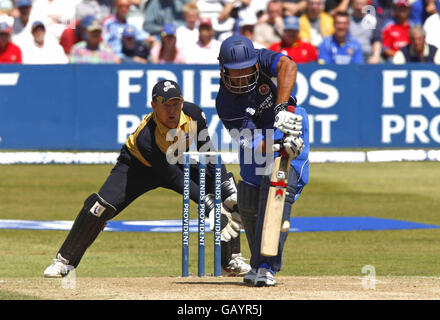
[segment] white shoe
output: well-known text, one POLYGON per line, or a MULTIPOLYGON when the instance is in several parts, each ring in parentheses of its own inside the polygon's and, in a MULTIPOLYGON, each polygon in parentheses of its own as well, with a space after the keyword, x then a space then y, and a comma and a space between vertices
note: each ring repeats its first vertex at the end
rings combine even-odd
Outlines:
POLYGON ((232 258, 227 267, 222 267, 222 276, 230 276, 228 277, 241 276, 246 275, 251 269, 250 265, 246 262, 247 258, 246 260, 240 253, 238 254, 234 254, 233 253, 232 258))
POLYGON ((49 278, 59 278, 67 276, 67 275, 70 271, 75 270, 73 266, 66 264, 69 262, 65 259, 58 253, 56 259, 54 259, 52 264, 48 267, 46 269, 44 272, 44 277, 49 278))
POLYGON ((276 283, 274 276, 270 270, 266 268, 258 268, 258 271, 255 280, 255 286, 259 287, 266 286, 274 286, 276 283))
POLYGON ((248 273, 244 276, 243 281, 248 284, 255 284, 255 280, 257 275, 257 269, 252 268, 248 273))

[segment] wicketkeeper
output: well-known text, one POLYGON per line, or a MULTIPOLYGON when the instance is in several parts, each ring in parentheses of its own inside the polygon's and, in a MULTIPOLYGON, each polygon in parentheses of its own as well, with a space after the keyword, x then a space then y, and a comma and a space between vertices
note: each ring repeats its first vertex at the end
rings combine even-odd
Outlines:
MULTIPOLYGON (((192 142, 196 142, 198 151, 203 147, 203 151, 215 151, 207 131, 206 117, 197 105, 184 101, 179 85, 172 80, 162 80, 153 87, 152 102, 153 111, 144 118, 135 132, 130 135, 122 148, 116 164, 107 179, 98 192, 90 195, 85 201, 67 237, 58 252, 53 262, 44 272, 44 277, 62 277, 78 266, 85 252, 105 227, 107 221, 115 217, 140 195, 159 187, 170 189, 182 194, 184 181, 182 164, 176 161, 181 152, 187 151, 192 142)), ((221 216, 222 260, 222 274, 230 276, 246 274, 250 269, 240 252, 240 240, 239 235, 241 226, 237 208, 237 191, 233 175, 222 164, 222 182, 221 186, 223 207, 221 216)), ((214 219, 214 204, 213 197, 215 185, 215 164, 208 162, 206 173, 206 194, 205 202, 208 218, 214 219)), ((190 198, 198 203, 198 175, 197 164, 191 164, 190 198)), ((215 225, 211 222, 211 229, 215 225)))
POLYGON ((275 153, 266 153, 276 158, 283 148, 292 158, 290 172, 287 185, 287 190, 282 221, 289 220, 292 206, 309 180, 309 161, 308 118, 304 108, 297 107, 294 113, 287 110, 289 105, 296 106, 296 99, 290 95, 296 81, 297 65, 288 56, 265 49, 254 49, 252 42, 244 36, 232 36, 223 41, 219 55, 221 78, 220 89, 216 98, 216 106, 218 114, 224 125, 230 132, 235 131, 231 136, 235 137, 240 146, 240 174, 242 179, 238 184, 238 204, 242 223, 245 229, 251 252, 251 271, 244 277, 244 281, 259 286, 275 286, 274 274, 281 270, 283 248, 288 232, 282 232, 280 236, 277 256, 267 257, 260 254, 261 237, 271 173, 263 170, 267 163, 256 161, 258 152, 265 153, 267 142, 275 153), (272 77, 277 78, 277 85, 273 84, 272 77))

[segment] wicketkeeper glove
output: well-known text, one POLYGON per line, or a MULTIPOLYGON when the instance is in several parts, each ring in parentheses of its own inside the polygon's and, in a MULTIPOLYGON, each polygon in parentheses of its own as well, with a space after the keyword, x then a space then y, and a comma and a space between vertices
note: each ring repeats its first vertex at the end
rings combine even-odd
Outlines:
MULTIPOLYGON (((234 238, 238 237, 239 233, 242 228, 241 224, 241 220, 237 220, 240 218, 238 211, 234 211, 230 212, 226 207, 226 206, 222 204, 221 209, 221 240, 227 242, 234 238)), ((215 220, 215 199, 213 194, 207 194, 204 199, 205 203, 205 210, 208 214, 208 219, 210 226, 210 230, 214 232, 215 220)))
POLYGON ((223 201, 223 205, 227 210, 227 211, 231 213, 233 220, 241 225, 242 224, 241 219, 241 217, 238 211, 237 194, 237 189, 233 174, 230 171, 228 174, 227 172, 228 179, 223 182, 221 186, 222 194, 222 195, 226 195, 228 197, 223 201))

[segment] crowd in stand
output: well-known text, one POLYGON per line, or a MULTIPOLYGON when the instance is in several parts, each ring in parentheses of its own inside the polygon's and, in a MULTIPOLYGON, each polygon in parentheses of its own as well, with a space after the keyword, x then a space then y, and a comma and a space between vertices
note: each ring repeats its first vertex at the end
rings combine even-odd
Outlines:
POLYGON ((0 0, 0 63, 47 64, 82 63, 171 63, 216 64, 221 41, 234 34, 241 34, 251 39, 256 48, 266 48, 289 55, 296 63, 347 64, 362 64, 425 62, 440 64, 440 0, 211 0, 0 0))

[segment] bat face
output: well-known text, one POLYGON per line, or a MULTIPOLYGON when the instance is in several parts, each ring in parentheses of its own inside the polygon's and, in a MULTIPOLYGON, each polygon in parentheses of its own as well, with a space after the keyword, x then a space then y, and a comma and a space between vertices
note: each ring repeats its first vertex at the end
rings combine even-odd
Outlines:
POLYGON ((285 190, 287 186, 287 180, 286 176, 287 172, 279 170, 277 171, 276 172, 276 177, 277 181, 271 181, 271 186, 275 187, 275 200, 280 201, 284 201, 285 191, 285 190))
MULTIPOLYGON (((279 240, 281 231, 286 232, 290 227, 290 223, 286 220, 283 224, 282 221, 283 212, 290 167, 290 158, 285 150, 281 150, 279 157, 275 158, 270 184, 263 225, 260 254, 264 256, 276 256, 278 253, 279 240)), ((295 111, 295 106, 290 105, 286 109, 294 114, 295 111)))
POLYGON ((261 246, 261 254, 265 256, 276 256, 278 252, 278 246, 282 222, 282 218, 290 166, 290 159, 282 156, 275 158, 273 172, 271 178, 263 226, 261 246))

